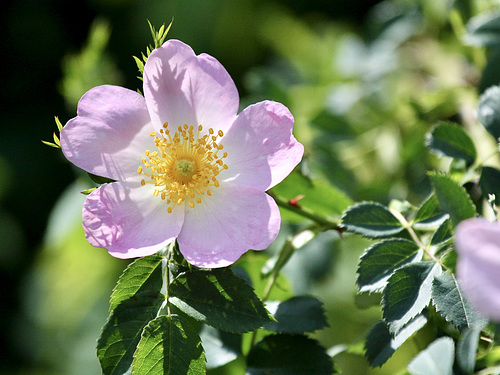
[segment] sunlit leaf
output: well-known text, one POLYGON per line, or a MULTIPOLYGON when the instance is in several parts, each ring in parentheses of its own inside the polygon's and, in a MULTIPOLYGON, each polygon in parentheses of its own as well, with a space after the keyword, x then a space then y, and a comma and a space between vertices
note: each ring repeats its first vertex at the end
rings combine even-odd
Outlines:
POLYGON ((375 367, 382 366, 404 342, 427 323, 427 317, 421 313, 408 322, 400 331, 397 335, 393 336, 384 321, 379 321, 373 326, 368 335, 365 344, 365 354, 371 367, 375 367))
POLYGON ((445 219, 441 224, 436 230, 433 234, 431 240, 431 245, 435 246, 440 245, 448 241, 452 238, 453 234, 452 226, 450 220, 451 219, 445 219))
POLYGON ((302 335, 280 334, 276 334, 267 336, 253 347, 250 352, 247 359, 247 375, 326 375, 334 373, 333 364, 325 349, 317 341, 302 335))
POLYGON ((361 202, 349 207, 344 213, 342 217, 342 226, 348 230, 362 235, 367 237, 376 238, 394 235, 402 231, 404 228, 397 218, 384 206, 375 202, 361 202))
POLYGON ((192 318, 222 330, 235 333, 244 333, 259 328, 272 321, 262 302, 255 294, 252 287, 244 280, 234 274, 230 269, 215 269, 213 270, 195 270, 182 273, 171 283, 169 290, 170 302, 192 318))
POLYGON ((413 375, 453 375, 454 349, 454 343, 452 338, 448 337, 441 337, 433 342, 424 350, 419 353, 408 365, 408 371, 413 375))
POLYGON ((470 197, 462 186, 461 186, 448 175, 434 172, 431 172, 427 174, 431 180, 433 188, 438 200, 440 206, 443 211, 449 214, 452 222, 455 226, 461 221, 476 216, 476 209, 470 197))
POLYGON ((117 307, 121 301, 128 299, 139 292, 148 291, 153 291, 160 292, 162 285, 162 257, 158 255, 152 255, 136 259, 126 268, 120 277, 117 284, 113 290, 110 300, 110 311, 117 307))
POLYGON ((383 319, 387 324, 390 332, 395 335, 413 318, 423 310, 429 303, 431 299, 431 292, 432 280, 441 273, 441 268, 439 264, 429 261, 422 261, 408 264, 396 270, 389 279, 386 287, 383 292, 382 306, 383 312, 383 319))
POLYGON ((360 292, 374 292, 379 291, 385 287, 387 281, 394 271, 405 264, 421 260, 423 253, 415 243, 404 239, 388 239, 376 243, 367 249, 365 253, 361 256, 357 272, 357 282, 360 292))
POLYGON ((465 298, 454 276, 448 273, 444 273, 433 280, 431 293, 432 299, 437 311, 448 321, 461 331, 476 326, 484 326, 487 322, 482 316, 478 314, 469 302, 465 298))
POLYGON ((153 320, 145 327, 132 364, 132 374, 143 375, 141 374, 155 375, 176 374, 197 375, 206 373, 205 358, 200 338, 196 329, 184 318, 178 315, 172 315, 170 316, 161 316, 153 320))
POLYGON ((103 375, 120 375, 125 373, 129 368, 133 360, 133 355, 139 342, 143 328, 153 319, 154 319, 165 300, 163 296, 157 293, 144 292, 146 293, 140 293, 127 300, 123 301, 113 310, 104 327, 97 344, 97 354, 101 364, 103 375))
POLYGON ((439 203, 435 194, 431 194, 418 209, 413 219, 412 220, 412 224, 415 229, 423 229, 436 227, 440 225, 449 215, 442 212, 439 206, 439 203))
POLYGON ((282 302, 274 301, 265 303, 267 308, 277 321, 269 324, 264 327, 265 329, 277 332, 288 333, 302 333, 311 332, 328 326, 322 302, 315 298, 307 296, 298 296, 282 302))
POLYGON ((440 156, 446 156, 464 160, 468 164, 474 163, 477 155, 474 144, 471 139, 462 127, 456 124, 447 122, 440 122, 427 134, 426 141, 426 145, 431 151, 440 156))

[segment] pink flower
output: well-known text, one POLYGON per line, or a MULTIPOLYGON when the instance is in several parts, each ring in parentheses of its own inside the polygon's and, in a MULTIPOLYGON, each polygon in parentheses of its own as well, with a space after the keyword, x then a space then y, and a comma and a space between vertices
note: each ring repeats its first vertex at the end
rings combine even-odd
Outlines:
POLYGON ((479 312, 493 320, 500 321, 500 224, 496 222, 492 223, 482 218, 474 218, 463 221, 457 226, 456 231, 455 246, 458 254, 457 267, 457 277, 459 284, 463 290, 465 295, 479 312))
POLYGON ((188 45, 176 40, 171 40, 151 53, 144 68, 143 96, 134 91, 114 86, 100 86, 90 90, 80 100, 76 117, 70 120, 61 131, 61 144, 64 155, 75 165, 91 173, 115 180, 98 188, 87 197, 83 207, 83 224, 87 239, 93 246, 107 248, 111 255, 121 258, 141 257, 155 253, 176 239, 185 258, 195 266, 211 268, 230 265, 249 249, 262 250, 275 240, 280 228, 280 212, 274 200, 264 192, 283 180, 301 160, 304 147, 292 136, 293 118, 286 106, 276 102, 264 101, 248 107, 238 114, 239 98, 235 84, 223 66, 214 58, 205 54, 196 55, 188 45))

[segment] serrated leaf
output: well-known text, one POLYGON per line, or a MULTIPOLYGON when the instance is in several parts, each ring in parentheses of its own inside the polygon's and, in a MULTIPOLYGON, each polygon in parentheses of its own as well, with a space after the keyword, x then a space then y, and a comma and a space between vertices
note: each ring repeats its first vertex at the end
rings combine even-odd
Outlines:
POLYGON ((297 296, 282 302, 276 301, 267 302, 266 307, 276 320, 276 321, 265 326, 264 329, 282 333, 302 333, 311 332, 328 326, 322 302, 313 297, 303 296, 297 296))
POLYGON ((461 221, 476 216, 476 209, 470 197, 467 193, 466 190, 448 175, 440 173, 430 172, 428 175, 431 180, 434 192, 438 200, 441 210, 449 214, 453 225, 456 226, 461 221))
POLYGON ((435 246, 443 244, 452 239, 453 235, 453 231, 450 219, 449 218, 445 220, 441 223, 441 224, 436 230, 433 234, 431 240, 430 245, 435 246))
POLYGON ((248 355, 246 375, 326 375, 334 373, 332 359, 327 355, 326 351, 317 341, 302 335, 278 334, 267 336, 253 347, 248 355))
POLYGON ((473 374, 475 366, 476 360, 476 355, 478 344, 479 339, 482 328, 479 326, 474 326, 474 327, 467 329, 463 332, 462 336, 458 342, 456 348, 456 363, 462 374, 473 374))
POLYGON ((165 300, 163 296, 157 293, 144 292, 146 293, 140 293, 127 300, 123 301, 114 309, 104 327, 101 335, 97 343, 97 353, 101 366, 104 375, 120 375, 125 373, 129 368, 133 360, 133 355, 140 340, 143 328, 153 319, 155 318, 162 304, 165 300))
POLYGON ((444 273, 433 280, 431 294, 432 300, 437 310, 448 322, 452 323, 455 327, 461 331, 475 326, 479 326, 483 327, 487 322, 482 316, 478 314, 473 307, 465 298, 454 276, 448 273, 444 273))
POLYGON ((431 194, 418 209, 412 221, 412 226, 416 229, 423 229, 436 227, 440 225, 449 215, 441 211, 437 197, 433 194, 431 194))
POLYGON ((365 344, 365 354, 371 367, 375 367, 382 366, 404 342, 427 323, 427 318, 424 314, 419 314, 404 326, 397 335, 393 336, 390 332, 384 321, 379 321, 373 326, 368 335, 365 344))
POLYGON ((500 206, 500 170, 493 167, 483 166, 481 169, 481 175, 479 183, 484 197, 487 199, 490 194, 495 195, 495 204, 500 206))
POLYGON ((453 375, 454 349, 454 343, 452 338, 448 337, 442 337, 432 342, 424 351, 423 349, 408 365, 407 370, 413 375, 453 375))
POLYGON ((169 316, 160 316, 152 321, 145 327, 132 364, 132 374, 143 375, 141 374, 156 375, 180 374, 193 375, 206 374, 205 357, 201 341, 197 331, 186 319, 176 315, 169 316))
POLYGON ((466 42, 469 44, 477 46, 484 46, 488 47, 497 46, 500 44, 499 38, 500 38, 500 13, 484 13, 471 19, 466 26, 466 33, 464 37, 466 42))
POLYGON ((222 330, 235 333, 244 333, 261 327, 270 322, 271 319, 261 300, 255 294, 252 287, 242 279, 238 277, 229 269, 215 269, 213 270, 196 270, 180 274, 171 284, 169 288, 170 302, 192 318, 222 330))
POLYGON ((479 98, 478 106, 477 117, 479 121, 494 138, 498 141, 500 134, 500 86, 492 86, 486 90, 479 98))
POLYGON ((463 160, 469 165, 475 162, 477 154, 474 144, 469 136, 462 127, 456 124, 448 122, 440 122, 432 128, 432 130, 427 134, 426 141, 426 145, 431 151, 439 156, 445 156, 463 160))
POLYGON ((162 285, 162 266, 161 266, 163 257, 158 255, 152 255, 136 259, 133 263, 129 264, 120 277, 117 284, 113 290, 110 300, 110 312, 114 309, 124 300, 128 299, 137 293, 147 291, 160 292, 162 285))
POLYGON ((241 335, 222 331, 207 325, 204 325, 200 333, 200 337, 202 341, 202 345, 205 351, 206 363, 207 369, 213 369, 224 365, 238 358, 241 354, 241 349, 242 339, 241 335))
POLYGON ((361 257, 358 267, 357 274, 357 283, 360 292, 376 292, 382 290, 385 286, 387 281, 394 271, 405 264, 421 260, 423 253, 415 243, 404 239, 388 239, 376 243, 369 247, 361 257))
POLYGON ((395 335, 413 318, 418 314, 429 304, 431 297, 431 292, 432 280, 441 273, 441 268, 439 264, 429 261, 423 261, 408 264, 396 270, 389 279, 383 293, 382 303, 383 315, 383 319, 387 324, 390 332, 395 335))
POLYGON ((397 234, 403 230, 404 228, 397 218, 384 206, 375 202, 361 202, 350 207, 345 211, 341 220, 343 228, 344 227, 349 231, 360 234, 366 237, 375 238, 385 237, 397 234))

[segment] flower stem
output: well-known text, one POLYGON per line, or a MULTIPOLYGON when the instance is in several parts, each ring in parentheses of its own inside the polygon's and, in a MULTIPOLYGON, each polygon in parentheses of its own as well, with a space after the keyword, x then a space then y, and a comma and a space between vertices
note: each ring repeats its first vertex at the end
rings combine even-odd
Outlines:
POLYGON ((305 207, 303 207, 298 204, 293 204, 285 199, 270 192, 267 194, 271 195, 278 205, 280 207, 284 208, 301 216, 309 219, 313 221, 326 229, 339 229, 340 219, 336 218, 331 218, 326 216, 320 215, 305 207))

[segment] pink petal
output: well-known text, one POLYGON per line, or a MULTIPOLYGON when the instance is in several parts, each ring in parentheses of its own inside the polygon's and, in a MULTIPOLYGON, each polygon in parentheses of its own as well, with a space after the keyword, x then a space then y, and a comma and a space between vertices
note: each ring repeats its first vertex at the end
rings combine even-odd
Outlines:
POLYGON ((149 57, 144 69, 144 93, 153 123, 157 129, 167 122, 174 129, 185 124, 223 130, 227 129, 235 118, 239 104, 239 96, 235 85, 228 73, 220 63, 212 57, 204 54, 197 56, 189 46, 177 40, 169 40, 161 47, 153 51, 149 57))
POLYGON ((264 101, 248 107, 240 113, 221 141, 228 156, 225 161, 229 168, 224 172, 223 180, 239 184, 254 187, 264 191, 274 186, 283 180, 301 160, 304 152, 302 144, 298 143, 292 134, 292 129, 294 121, 293 117, 287 108, 280 103, 269 101, 264 101))
POLYGON ((462 222, 457 226, 456 231, 455 246, 458 254, 457 267, 457 278, 466 296, 476 308, 480 312, 493 320, 500 321, 500 223, 491 223, 484 219, 480 218, 474 218, 462 222))
POLYGON ((180 250, 188 262, 198 267, 213 268, 224 267, 233 263, 249 249, 260 250, 267 248, 275 239, 280 229, 280 215, 278 207, 272 198, 265 193, 254 188, 222 183, 220 187, 212 189, 212 197, 204 196, 203 201, 192 208, 186 208, 186 214, 185 221, 178 239, 180 250))
POLYGON ((133 183, 113 182, 102 186, 90 194, 84 203, 82 217, 87 240, 94 246, 107 248, 110 254, 119 258, 130 258, 150 255, 162 249, 177 237, 180 231, 184 217, 184 212, 183 208, 174 209, 171 214, 167 213, 167 207, 160 198, 153 195, 153 186, 148 184, 144 186, 133 183))
POLYGON ((70 120, 63 128, 61 132, 61 148, 67 159, 80 168, 97 175, 123 181, 138 178, 137 170, 146 149, 151 149, 155 147, 149 132, 153 130, 144 98, 134 91, 119 87, 106 85, 93 88, 82 97, 78 105, 78 116, 70 120))

